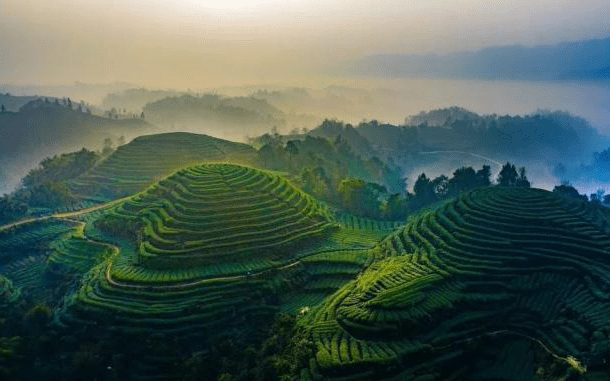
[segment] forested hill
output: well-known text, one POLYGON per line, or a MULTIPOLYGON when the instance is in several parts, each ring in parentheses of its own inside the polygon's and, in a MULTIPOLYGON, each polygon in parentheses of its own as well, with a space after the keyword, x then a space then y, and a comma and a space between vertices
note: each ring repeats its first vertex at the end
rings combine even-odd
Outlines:
POLYGON ((243 136, 244 128, 258 127, 281 126, 285 125, 284 113, 270 104, 266 101, 250 97, 222 97, 218 95, 210 94, 195 96, 187 94, 179 97, 168 97, 146 105, 143 110, 148 119, 153 123, 160 125, 189 128, 195 126, 200 131, 201 127, 207 125, 213 127, 216 131, 219 127, 243 136))
POLYGON ((608 139, 602 136, 585 120, 565 112, 556 112, 540 111, 529 115, 517 116, 480 115, 458 107, 429 111, 407 118, 405 126, 381 124, 376 121, 362 122, 357 126, 345 125, 341 122, 327 120, 320 126, 310 132, 311 135, 334 139, 339 135, 361 154, 371 154, 371 150, 378 155, 393 153, 416 153, 422 151, 462 150, 530 160, 544 152, 545 158, 550 160, 586 157, 596 150, 600 150, 608 146, 608 139))
POLYGON ((37 99, 37 96, 14 96, 8 93, 4 94, 0 93, 0 109, 2 106, 4 111, 9 111, 16 112, 24 105, 29 102, 37 99))
POLYGON ((123 135, 126 140, 148 132, 154 131, 154 126, 141 119, 131 119, 119 120, 100 117, 89 114, 83 109, 66 101, 66 103, 38 99, 27 103, 16 112, 5 111, 0 113, 0 165, 4 173, 0 193, 11 191, 6 187, 13 185, 33 167, 45 157, 69 151, 74 151, 84 147, 101 148, 105 138, 110 137, 116 139, 123 135))

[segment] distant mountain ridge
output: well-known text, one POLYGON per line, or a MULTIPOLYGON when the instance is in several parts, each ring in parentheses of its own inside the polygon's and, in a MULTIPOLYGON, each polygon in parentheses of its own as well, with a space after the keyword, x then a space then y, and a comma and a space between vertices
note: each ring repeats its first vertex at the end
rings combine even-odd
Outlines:
POLYGON ((475 52, 458 52, 445 55, 428 54, 428 55, 381 54, 369 56, 343 64, 340 70, 351 75, 375 76, 397 78, 406 77, 484 79, 539 80, 610 80, 610 37, 605 38, 530 47, 518 45, 488 47, 475 52))

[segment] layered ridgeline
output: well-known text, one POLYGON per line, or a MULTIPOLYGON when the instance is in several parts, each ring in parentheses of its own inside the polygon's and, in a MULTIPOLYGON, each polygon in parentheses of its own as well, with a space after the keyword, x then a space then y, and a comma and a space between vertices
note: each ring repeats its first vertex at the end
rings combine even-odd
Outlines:
POLYGON ((69 183, 70 190, 86 198, 96 198, 104 200, 124 197, 142 191, 149 185, 167 176, 179 168, 206 161, 220 161, 247 162, 255 154, 255 150, 246 144, 232 142, 205 135, 181 132, 141 136, 119 148, 106 159, 91 170, 69 183))
POLYGON ((568 201, 550 192, 536 189, 516 189, 495 187, 469 192, 433 211, 422 214, 381 242, 376 255, 382 259, 374 263, 357 279, 347 284, 301 321, 316 346, 316 353, 310 369, 316 379, 346 379, 439 380, 462 379, 499 380, 533 380, 541 357, 560 363, 571 373, 594 369, 610 357, 610 224, 610 210, 575 201, 568 201))
MULTIPOLYGON (((239 337, 258 337, 251 330, 264 328, 283 303, 288 311, 314 305, 354 277, 369 262, 368 247, 394 226, 344 217, 346 228, 341 228, 327 208, 294 186, 280 174, 235 164, 206 163, 182 169, 97 217, 94 222, 88 223, 84 231, 85 236, 98 242, 112 242, 112 254, 86 274, 79 289, 67 298, 56 318, 60 325, 78 327, 93 326, 143 337, 149 334, 170 335, 175 339, 196 337, 200 340, 184 342, 181 350, 196 350, 193 342, 204 348, 208 341, 232 330, 241 330, 239 337)), ((150 378, 162 370, 154 363, 175 361, 178 354, 154 352, 134 371, 139 377, 150 378)), ((55 254, 49 259, 56 263, 69 263, 71 258, 55 254)), ((77 257, 72 267, 87 265, 77 257)), ((68 246, 56 247, 56 254, 68 246)))
MULTIPOLYGON (((295 258, 303 241, 320 235, 333 225, 331 212, 315 200, 296 188, 282 176, 240 165, 211 163, 188 167, 153 185, 143 192, 122 203, 97 221, 97 227, 113 235, 123 236, 136 242, 138 263, 146 267, 164 270, 168 268, 187 269, 198 267, 203 271, 212 266, 214 275, 224 275, 267 268, 295 258), (254 255, 256 263, 251 267, 235 268, 236 263, 252 261, 254 255)), ((206 277, 206 272, 200 274, 186 275, 192 278, 206 277)))

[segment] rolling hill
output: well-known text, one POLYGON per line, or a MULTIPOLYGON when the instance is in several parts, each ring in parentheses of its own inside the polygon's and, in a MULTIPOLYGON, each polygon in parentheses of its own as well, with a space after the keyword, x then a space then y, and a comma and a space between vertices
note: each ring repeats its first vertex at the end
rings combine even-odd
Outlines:
POLYGON ((453 380, 462 379, 495 380, 533 380, 544 356, 564 365, 571 372, 583 372, 587 366, 594 369, 610 356, 606 328, 610 322, 610 212, 578 201, 568 201, 550 192, 536 189, 514 189, 497 187, 477 190, 466 194, 433 211, 424 213, 380 243, 377 256, 383 259, 374 263, 357 279, 344 286, 301 322, 316 345, 316 355, 310 366, 315 379, 335 380, 453 380))
POLYGON ((119 148, 110 156, 94 168, 73 181, 69 185, 71 191, 85 198, 97 198, 103 200, 113 199, 128 196, 143 190, 149 185, 163 178, 179 168, 205 161, 223 161, 246 162, 256 153, 253 148, 245 144, 231 142, 206 135, 178 132, 141 136, 119 148))

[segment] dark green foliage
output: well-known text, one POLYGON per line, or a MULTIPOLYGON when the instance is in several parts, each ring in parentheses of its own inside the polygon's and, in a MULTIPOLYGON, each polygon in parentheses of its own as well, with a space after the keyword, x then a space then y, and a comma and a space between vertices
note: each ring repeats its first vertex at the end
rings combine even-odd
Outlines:
MULTIPOLYGON (((413 189, 415 197, 414 200, 422 205, 429 204, 437 200, 435 193, 435 187, 431 180, 423 172, 417 179, 414 185, 413 189)), ((442 193, 442 186, 438 188, 442 193)))
POLYGON ((0 221, 7 221, 24 216, 29 208, 43 208, 54 209, 71 205, 77 201, 67 187, 66 182, 79 176, 89 170, 96 164, 100 157, 97 153, 84 148, 79 151, 46 158, 40 162, 39 167, 31 170, 22 180, 22 187, 9 196, 0 199, 0 221))
POLYGON ((526 171, 525 167, 521 167, 518 171, 514 165, 508 162, 504 164, 498 176, 497 181, 499 186, 510 187, 529 188, 531 185, 526 175, 526 171))
POLYGON ((361 180, 352 178, 348 178, 341 181, 337 189, 341 202, 342 207, 346 210, 359 212, 357 214, 370 218, 380 218, 381 206, 379 199, 381 194, 388 194, 385 188, 373 183, 367 183, 361 180))
POLYGON ((0 337, 0 375, 2 378, 7 380, 12 379, 16 379, 19 375, 21 362, 24 350, 22 337, 17 336, 11 337, 0 337))
POLYGON ((576 189, 568 183, 565 183, 554 187, 553 192, 561 195, 568 198, 576 200, 582 200, 587 201, 587 196, 585 195, 580 195, 576 189))
POLYGON ((301 188, 306 192, 313 195, 318 198, 323 199, 335 199, 335 190, 331 179, 326 174, 323 166, 319 166, 314 168, 306 168, 301 172, 300 179, 301 188))
POLYGON ((27 200, 13 196, 6 195, 0 198, 0 223, 3 223, 15 220, 25 215, 28 209, 27 200))
POLYGON ((432 211, 422 213, 384 240, 374 262, 354 281, 348 283, 306 316, 303 325, 316 345, 316 355, 310 371, 325 378, 340 377, 362 380, 372 379, 367 370, 374 372, 376 379, 464 379, 464 375, 477 373, 480 379, 493 379, 501 374, 508 380, 533 379, 536 367, 548 367, 542 363, 536 366, 531 355, 507 352, 499 355, 507 358, 476 364, 480 355, 488 356, 486 345, 497 348, 498 343, 486 343, 487 338, 502 338, 502 345, 525 340, 536 353, 558 359, 563 368, 553 373, 556 377, 577 377, 587 359, 607 356, 606 335, 599 331, 591 341, 591 335, 609 324, 610 308, 608 296, 602 291, 610 285, 608 251, 610 247, 610 235, 600 229, 610 217, 610 213, 603 208, 579 201, 570 201, 548 191, 511 187, 487 187, 466 193, 432 211))
POLYGON ((33 307, 25 314, 24 319, 28 324, 32 324, 36 326, 46 325, 50 320, 53 314, 52 310, 49 306, 43 305, 37 305, 33 307))
POLYGON ((477 181, 476 179, 477 186, 483 187, 491 185, 491 167, 488 165, 483 165, 483 167, 479 170, 476 173, 477 181))
POLYGON ((251 381, 293 381, 302 380, 301 374, 309 365, 309 360, 314 353, 314 346, 307 338, 303 329, 297 326, 294 317, 284 314, 280 314, 276 317, 263 342, 256 346, 240 346, 235 343, 235 339, 225 339, 215 344, 207 355, 201 352, 195 353, 184 363, 185 373, 182 379, 188 380, 251 381))
POLYGON ((311 131, 308 135, 318 137, 322 137, 330 141, 334 141, 336 146, 340 147, 341 150, 347 153, 351 152, 353 150, 358 154, 367 157, 372 156, 374 151, 367 139, 360 135, 356 129, 350 124, 345 125, 344 123, 336 120, 325 119, 317 128, 311 131))
POLYGON ((526 171, 525 167, 521 167, 519 170, 519 177, 518 177, 515 185, 516 187, 525 188, 530 188, 531 184, 529 180, 527 179, 526 175, 526 171))
POLYGON ((514 165, 508 162, 504 164, 497 178, 497 182, 499 186, 514 187, 516 186, 518 178, 518 174, 516 169, 514 165))
MULTIPOLYGON (((4 276, 0 276, 0 311, 10 308, 19 298, 20 294, 20 290, 15 288, 12 281, 4 276)), ((0 314, 0 320, 2 317, 0 314)))
POLYGON ((453 176, 449 182, 449 190, 452 195, 456 195, 463 192, 473 189, 479 185, 479 179, 475 170, 471 167, 463 167, 456 170, 453 174, 453 176))
POLYGON ((28 194, 28 205, 32 208, 45 208, 54 209, 71 203, 75 201, 69 191, 65 182, 53 182, 39 185, 27 190, 28 194))
MULTIPOLYGON (((368 182, 372 182, 384 185, 392 192, 399 193, 404 192, 404 182, 401 177, 402 171, 397 166, 388 164, 377 157, 362 155, 359 151, 355 151, 347 140, 338 135, 332 142, 323 137, 313 137, 309 134, 302 140, 290 140, 284 145, 281 135, 273 136, 267 134, 257 140, 264 144, 259 150, 259 164, 268 169, 287 171, 296 176, 303 177, 303 171, 309 171, 313 168, 319 172, 318 168, 322 168, 325 181, 329 183, 331 189, 337 189, 340 181, 348 177, 358 178, 368 182)), ((339 202, 331 192, 327 200, 333 202, 339 202)))
POLYGON ((389 196, 386 203, 381 206, 384 219, 392 221, 404 221, 408 215, 409 209, 409 199, 400 194, 396 193, 389 196))

